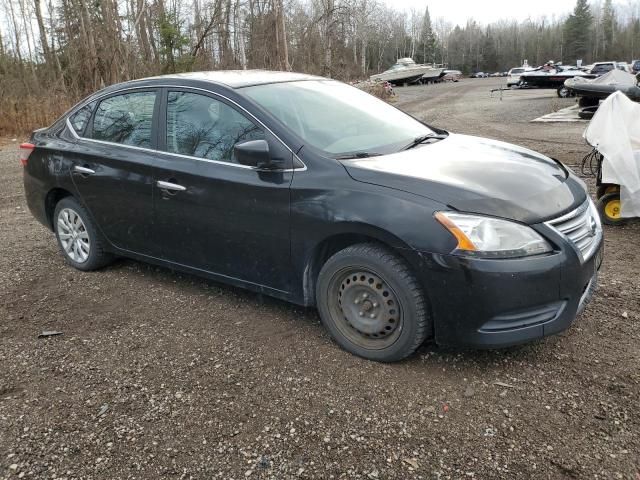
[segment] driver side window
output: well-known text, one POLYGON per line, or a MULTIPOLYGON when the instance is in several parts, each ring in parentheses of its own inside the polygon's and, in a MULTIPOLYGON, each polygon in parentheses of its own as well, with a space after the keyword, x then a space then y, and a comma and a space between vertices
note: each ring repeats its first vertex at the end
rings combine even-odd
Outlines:
POLYGON ((168 152, 197 157, 205 159, 234 163, 233 150, 234 145, 243 141, 265 139, 264 132, 257 125, 233 108, 213 98, 195 93, 170 91, 168 95, 167 102, 166 148, 168 152))

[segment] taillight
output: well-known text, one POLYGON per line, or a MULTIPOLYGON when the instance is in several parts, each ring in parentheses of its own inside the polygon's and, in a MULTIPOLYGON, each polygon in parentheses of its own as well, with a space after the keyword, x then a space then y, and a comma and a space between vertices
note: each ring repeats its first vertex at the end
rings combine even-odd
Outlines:
POLYGON ((22 166, 26 166, 28 162, 28 158, 36 146, 30 143, 23 143, 19 146, 20 158, 20 163, 21 161, 22 166))

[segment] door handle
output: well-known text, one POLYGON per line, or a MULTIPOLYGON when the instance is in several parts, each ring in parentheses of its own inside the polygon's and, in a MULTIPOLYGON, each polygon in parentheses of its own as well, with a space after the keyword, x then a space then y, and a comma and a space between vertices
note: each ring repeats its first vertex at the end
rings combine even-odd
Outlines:
POLYGON ((90 175, 95 174, 95 170, 89 168, 76 165, 76 166, 73 167, 73 171, 77 173, 79 173, 83 175, 90 175))
POLYGON ((160 189, 175 192, 181 191, 185 191, 186 189, 187 188, 181 185, 165 181, 157 181, 157 185, 160 189))

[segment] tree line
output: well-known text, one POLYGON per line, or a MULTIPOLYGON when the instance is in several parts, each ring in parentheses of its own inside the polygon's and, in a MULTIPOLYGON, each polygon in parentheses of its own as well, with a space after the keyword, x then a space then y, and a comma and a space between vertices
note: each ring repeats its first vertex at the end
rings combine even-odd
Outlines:
POLYGON ((471 19, 463 25, 454 25, 445 18, 432 18, 428 9, 400 11, 381 0, 0 0, 0 133, 43 125, 84 95, 109 84, 150 75, 197 70, 257 68, 300 71, 346 80, 362 79, 386 69, 400 57, 412 57, 416 62, 443 64, 468 74, 475 71, 505 71, 527 59, 532 66, 551 60, 574 63, 580 58, 585 64, 597 60, 631 60, 640 56, 640 0, 629 1, 624 7, 613 5, 611 0, 578 0, 572 13, 567 16, 480 24, 471 19))

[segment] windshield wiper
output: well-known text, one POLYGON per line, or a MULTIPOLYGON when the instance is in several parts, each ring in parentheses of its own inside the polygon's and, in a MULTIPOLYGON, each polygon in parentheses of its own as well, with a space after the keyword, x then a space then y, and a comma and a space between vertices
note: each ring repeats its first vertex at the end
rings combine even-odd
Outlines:
POLYGON ((423 135, 415 138, 412 142, 401 149, 402 150, 407 150, 415 147, 429 140, 435 140, 433 141, 442 140, 447 138, 448 134, 442 134, 430 133, 432 134, 423 135))
POLYGON ((378 156, 382 155, 381 153, 361 151, 356 151, 358 152, 353 152, 347 153, 333 157, 337 160, 346 160, 351 159, 366 158, 378 156))

